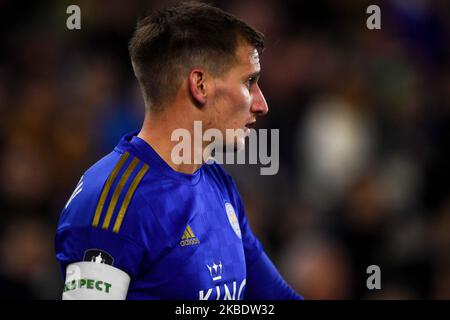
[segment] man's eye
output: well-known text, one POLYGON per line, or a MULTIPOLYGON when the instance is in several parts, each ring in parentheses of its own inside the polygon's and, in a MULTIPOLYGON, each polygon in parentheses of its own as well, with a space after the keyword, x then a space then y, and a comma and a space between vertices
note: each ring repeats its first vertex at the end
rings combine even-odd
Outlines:
POLYGON ((246 82, 246 84, 249 88, 250 86, 250 85, 254 84, 256 79, 255 77, 250 77, 246 82))

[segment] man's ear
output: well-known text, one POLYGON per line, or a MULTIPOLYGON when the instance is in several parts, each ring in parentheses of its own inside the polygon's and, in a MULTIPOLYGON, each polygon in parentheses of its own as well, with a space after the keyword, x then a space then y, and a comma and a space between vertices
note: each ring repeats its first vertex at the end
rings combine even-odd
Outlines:
POLYGON ((207 99, 207 89, 206 72, 201 69, 194 69, 190 71, 188 79, 188 87, 192 98, 195 104, 201 107, 206 103, 207 99))

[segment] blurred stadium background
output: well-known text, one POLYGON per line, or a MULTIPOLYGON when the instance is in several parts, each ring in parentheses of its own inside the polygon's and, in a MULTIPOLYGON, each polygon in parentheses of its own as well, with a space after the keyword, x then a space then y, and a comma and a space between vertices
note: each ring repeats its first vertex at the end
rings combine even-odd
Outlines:
MULTIPOLYGON (((271 111, 260 127, 280 129, 280 170, 276 176, 259 176, 259 166, 227 166, 241 192, 251 224, 280 271, 296 290, 309 299, 450 299, 450 207, 448 151, 450 147, 450 3, 444 0, 340 1, 315 1, 238 0, 210 2, 243 18, 266 34, 266 49, 262 59, 262 87, 271 111), (366 7, 376 3, 381 7, 382 29, 371 31, 366 28, 366 7), (366 268, 373 264, 380 266, 382 290, 369 291, 366 287, 366 268)), ((53 237, 58 216, 83 171, 113 147, 122 134, 139 128, 143 114, 143 103, 128 59, 127 44, 138 16, 175 1, 40 1, 17 5, 16 1, 4 1, 0 2, 0 214, 0 298, 35 299, 59 299, 62 287, 60 273, 54 257, 53 237), (70 3, 81 6, 82 28, 79 32, 66 29, 66 8, 70 3)))

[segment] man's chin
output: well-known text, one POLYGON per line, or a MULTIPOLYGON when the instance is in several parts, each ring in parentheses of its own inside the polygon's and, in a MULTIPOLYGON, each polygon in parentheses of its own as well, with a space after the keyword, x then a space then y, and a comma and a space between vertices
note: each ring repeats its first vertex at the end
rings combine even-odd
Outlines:
POLYGON ((238 139, 232 143, 224 145, 224 152, 232 152, 234 153, 239 152, 245 149, 245 138, 241 138, 243 139, 238 139))
POLYGON ((245 149, 245 139, 241 140, 243 141, 236 141, 233 143, 223 144, 222 147, 216 147, 215 149, 220 152, 220 151, 225 154, 226 153, 236 153, 241 151, 245 149))

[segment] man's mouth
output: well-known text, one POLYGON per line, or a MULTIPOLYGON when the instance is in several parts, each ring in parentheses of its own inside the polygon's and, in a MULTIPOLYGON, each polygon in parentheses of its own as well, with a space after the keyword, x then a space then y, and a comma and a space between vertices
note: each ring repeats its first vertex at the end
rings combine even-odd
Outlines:
POLYGON ((247 123, 245 126, 246 128, 253 129, 256 125, 256 121, 252 121, 254 122, 247 123))

